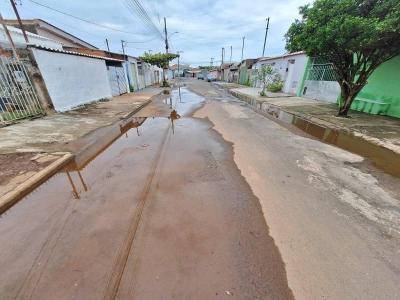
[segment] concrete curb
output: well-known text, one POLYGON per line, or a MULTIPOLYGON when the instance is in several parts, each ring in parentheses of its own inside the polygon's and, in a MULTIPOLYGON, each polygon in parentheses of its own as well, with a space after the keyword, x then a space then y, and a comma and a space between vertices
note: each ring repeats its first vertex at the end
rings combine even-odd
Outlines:
POLYGON ((63 156, 52 163, 31 177, 23 183, 19 185, 12 191, 0 197, 0 215, 17 203, 25 196, 31 192, 35 188, 44 182, 53 175, 61 168, 71 161, 75 155, 68 153, 63 156))
POLYGON ((159 93, 147 100, 142 104, 136 108, 132 111, 120 117, 120 120, 122 120, 130 117, 138 112, 150 103, 152 102, 152 98, 157 96, 161 94, 159 93))

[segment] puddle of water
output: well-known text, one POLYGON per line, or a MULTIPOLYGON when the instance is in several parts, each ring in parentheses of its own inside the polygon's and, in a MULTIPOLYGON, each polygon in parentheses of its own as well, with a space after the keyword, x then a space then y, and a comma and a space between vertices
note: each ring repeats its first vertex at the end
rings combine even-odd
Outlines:
POLYGON ((284 111, 274 106, 258 102, 256 103, 250 103, 250 105, 267 117, 290 129, 291 125, 310 136, 326 143, 334 145, 340 148, 362 156, 367 158, 378 168, 393 176, 400 177, 400 155, 397 154, 390 150, 368 142, 361 138, 345 132, 328 128, 317 124, 284 111))
MULTIPOLYGON (((84 137, 68 145, 68 150, 75 153, 74 160, 61 170, 58 173, 64 173, 69 184, 74 198, 79 199, 81 191, 87 191, 88 187, 81 172, 85 167, 124 135, 126 139, 130 135, 141 135, 141 127, 148 118, 169 119, 172 132, 175 135, 175 122, 179 120, 182 116, 188 116, 195 110, 200 107, 205 100, 203 97, 191 92, 187 88, 183 87, 179 90, 175 88, 170 95, 162 95, 154 100, 149 106, 153 105, 157 109, 150 109, 145 116, 135 115, 127 119, 119 121, 115 124, 99 129, 84 137)), ((52 176, 42 179, 45 184, 52 176)), ((39 185, 32 188, 29 192, 34 191, 39 185)))

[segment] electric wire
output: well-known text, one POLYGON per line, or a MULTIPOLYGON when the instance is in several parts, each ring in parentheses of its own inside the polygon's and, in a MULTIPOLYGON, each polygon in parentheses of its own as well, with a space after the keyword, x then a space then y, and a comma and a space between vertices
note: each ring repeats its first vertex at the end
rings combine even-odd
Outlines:
POLYGON ((111 30, 133 35, 137 35, 139 34, 134 32, 122 30, 105 25, 79 17, 52 7, 45 4, 40 3, 34 0, 27 0, 37 5, 48 9, 59 13, 84 22, 100 27, 111 30))

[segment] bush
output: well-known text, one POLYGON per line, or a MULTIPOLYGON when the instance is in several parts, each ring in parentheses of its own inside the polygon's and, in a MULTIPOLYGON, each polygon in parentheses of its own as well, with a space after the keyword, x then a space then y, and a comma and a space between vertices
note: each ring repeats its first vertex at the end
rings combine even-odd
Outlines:
POLYGON ((271 92, 278 92, 282 90, 283 86, 283 81, 279 80, 277 81, 276 81, 267 85, 267 90, 271 92))

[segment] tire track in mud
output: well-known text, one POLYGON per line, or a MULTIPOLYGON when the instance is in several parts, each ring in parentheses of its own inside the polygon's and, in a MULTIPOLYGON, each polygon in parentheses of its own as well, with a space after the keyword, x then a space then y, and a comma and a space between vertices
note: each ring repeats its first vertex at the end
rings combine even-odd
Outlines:
POLYGON ((130 221, 128 232, 123 243, 120 248, 118 255, 115 260, 114 266, 107 284, 103 299, 106 300, 116 299, 120 285, 122 277, 124 273, 129 255, 131 251, 137 230, 139 226, 149 192, 153 183, 153 179, 155 178, 159 164, 164 153, 166 146, 167 139, 171 133, 171 122, 167 128, 157 153, 152 164, 146 179, 146 182, 139 198, 138 204, 135 207, 133 215, 130 221))

